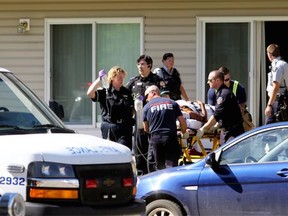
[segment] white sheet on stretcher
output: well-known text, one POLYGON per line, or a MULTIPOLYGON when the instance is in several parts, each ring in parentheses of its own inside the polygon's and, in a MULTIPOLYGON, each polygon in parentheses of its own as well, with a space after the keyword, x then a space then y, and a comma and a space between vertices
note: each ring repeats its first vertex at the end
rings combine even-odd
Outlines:
MULTIPOLYGON (((188 112, 182 111, 183 116, 186 120, 187 127, 191 129, 195 129, 196 130, 202 127, 204 123, 200 121, 198 121, 194 119, 190 119, 190 116, 188 112)), ((188 107, 195 112, 196 112, 200 113, 201 111, 200 105, 199 104, 194 102, 190 103, 184 100, 179 100, 175 101, 180 105, 178 106, 186 106, 188 107)), ((211 115, 213 115, 215 107, 207 104, 205 104, 205 108, 207 113, 207 119, 209 119, 211 115)))

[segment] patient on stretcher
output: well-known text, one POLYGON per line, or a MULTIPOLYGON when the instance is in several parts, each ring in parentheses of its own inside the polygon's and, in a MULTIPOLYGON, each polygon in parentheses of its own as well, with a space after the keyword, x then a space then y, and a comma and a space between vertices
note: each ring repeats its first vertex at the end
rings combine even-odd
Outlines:
POLYGON ((192 102, 190 103, 184 100, 177 100, 176 102, 178 103, 181 109, 183 116, 186 120, 187 126, 188 128, 196 130, 200 128, 210 117, 212 114, 213 116, 214 108, 214 107, 207 104, 205 104, 201 101, 197 100, 196 102, 192 102))
MULTIPOLYGON (((209 105, 205 104, 201 101, 191 102, 192 103, 182 100, 177 100, 178 105, 179 105, 182 112, 183 116, 186 120, 187 126, 187 131, 190 135, 195 135, 198 129, 202 127, 205 122, 207 122, 207 121, 214 112, 214 106, 209 105)), ((200 146, 199 145, 195 143, 195 144, 189 147, 188 153, 191 155, 195 155, 202 156, 204 155, 202 150, 200 146)), ((182 144, 187 147, 190 142, 191 144, 191 136, 190 138, 186 140, 186 144, 182 139, 182 144)), ((209 144, 211 141, 210 139, 209 144)), ((204 148, 203 145, 202 148, 204 148)))

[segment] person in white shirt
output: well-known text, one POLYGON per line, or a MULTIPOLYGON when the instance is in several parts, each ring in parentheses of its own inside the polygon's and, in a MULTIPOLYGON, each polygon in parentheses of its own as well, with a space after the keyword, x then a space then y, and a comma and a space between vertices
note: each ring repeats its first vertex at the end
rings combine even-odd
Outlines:
POLYGON ((288 84, 288 65, 286 61, 282 60, 280 54, 280 50, 277 44, 271 44, 267 47, 266 52, 267 50, 267 56, 271 63, 270 69, 272 70, 268 73, 268 77, 267 88, 266 88, 269 98, 267 105, 265 109, 265 117, 266 115, 265 124, 267 124, 273 123, 280 120, 278 119, 277 119, 275 114, 279 111, 279 100, 281 95, 285 92, 287 84, 288 84))

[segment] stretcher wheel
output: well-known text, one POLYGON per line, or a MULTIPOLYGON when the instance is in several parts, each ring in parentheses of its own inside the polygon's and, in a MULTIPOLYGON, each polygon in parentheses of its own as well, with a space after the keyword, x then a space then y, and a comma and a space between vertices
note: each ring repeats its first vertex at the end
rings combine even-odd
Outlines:
POLYGON ((187 158, 185 157, 181 157, 178 161, 178 164, 179 166, 191 164, 194 162, 187 160, 187 158))

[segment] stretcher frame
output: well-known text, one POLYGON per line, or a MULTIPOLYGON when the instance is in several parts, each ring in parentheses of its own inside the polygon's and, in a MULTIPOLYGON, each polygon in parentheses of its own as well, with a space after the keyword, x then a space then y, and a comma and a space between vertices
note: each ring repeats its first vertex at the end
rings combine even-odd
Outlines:
POLYGON ((204 134, 200 140, 196 135, 196 131, 194 134, 190 134, 189 138, 185 140, 187 140, 187 145, 185 145, 182 138, 181 137, 177 138, 179 139, 179 143, 182 149, 182 155, 178 161, 178 165, 184 165, 193 163, 207 156, 207 155, 210 151, 214 151, 216 149, 220 146, 220 133, 219 129, 214 131, 208 132, 204 133, 204 134), (207 150, 205 148, 201 140, 202 139, 209 139, 212 143, 211 149, 207 150), (197 143, 201 150, 199 153, 201 154, 190 154, 189 151, 190 150, 195 147, 197 143))

